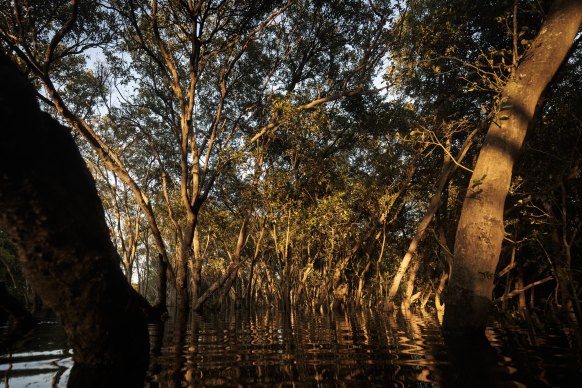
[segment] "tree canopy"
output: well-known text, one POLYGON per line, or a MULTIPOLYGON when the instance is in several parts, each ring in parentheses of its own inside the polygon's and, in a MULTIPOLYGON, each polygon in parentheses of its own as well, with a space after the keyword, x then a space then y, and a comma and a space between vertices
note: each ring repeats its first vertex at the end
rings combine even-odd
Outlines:
MULTIPOLYGON (((56 1, 0 0, 0 46, 33 82, 42 106, 71 128, 96 180, 112 237, 121 257, 126 278, 153 303, 166 304, 165 281, 181 309, 231 305, 275 305, 285 308, 329 309, 344 306, 402 305, 443 309, 448 278, 455 259, 455 235, 466 193, 480 193, 488 177, 471 177, 489 126, 505 117, 504 89, 527 58, 552 8, 563 1, 363 1, 158 0, 56 1)), ((582 73, 579 32, 530 123, 528 136, 515 163, 503 212, 499 265, 478 275, 491 280, 494 305, 508 312, 523 309, 580 315, 577 298, 580 292, 580 185, 582 117, 580 110, 582 73)), ((0 233, 1 271, 16 277, 14 256, 0 233)))

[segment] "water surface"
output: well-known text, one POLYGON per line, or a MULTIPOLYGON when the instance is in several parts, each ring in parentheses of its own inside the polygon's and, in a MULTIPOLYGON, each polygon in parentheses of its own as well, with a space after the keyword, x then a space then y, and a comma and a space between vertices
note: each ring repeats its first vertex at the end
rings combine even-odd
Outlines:
MULTIPOLYGON (((9 352, 3 350, 0 354, 0 380, 3 387, 66 387, 68 376, 73 364, 71 351, 62 327, 55 322, 40 322, 32 332, 28 334, 15 344, 16 350, 9 352)), ((4 331, 5 327, 0 327, 0 333, 4 331)))
MULTIPOLYGON (((242 311, 216 314, 194 315, 187 324, 180 343, 173 336, 173 322, 168 322, 162 332, 159 327, 150 326, 152 349, 151 363, 145 386, 151 387, 182 386, 366 386, 386 387, 413 386, 421 387, 466 386, 582 386, 579 358, 571 348, 568 337, 561 332, 550 332, 543 335, 533 335, 525 330, 504 327, 494 320, 487 329, 487 342, 451 341, 443 339, 436 317, 429 314, 404 316, 400 313, 393 316, 367 311, 318 314, 293 313, 289 315, 267 310, 253 313, 242 311)), ((43 324, 21 345, 22 351, 0 355, 0 379, 8 387, 40 386, 65 386, 72 363, 71 355, 58 325, 43 324)))

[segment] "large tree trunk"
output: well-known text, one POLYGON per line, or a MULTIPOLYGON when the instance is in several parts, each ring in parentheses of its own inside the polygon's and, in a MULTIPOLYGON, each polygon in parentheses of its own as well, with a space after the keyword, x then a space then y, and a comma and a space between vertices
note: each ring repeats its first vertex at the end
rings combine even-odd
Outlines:
POLYGON ((541 95, 554 76, 570 50, 582 21, 582 0, 556 0, 538 35, 502 92, 501 105, 490 126, 471 178, 471 182, 466 194, 457 230, 453 264, 443 325, 444 330, 449 333, 469 333, 482 334, 488 318, 492 295, 494 274, 498 261, 504 236, 503 217, 504 204, 511 179, 513 164, 520 150, 541 95))
POLYGON ((125 386, 142 386, 148 362, 148 335, 143 309, 148 304, 129 285, 120 269, 120 259, 110 239, 102 207, 92 178, 69 132, 48 115, 41 112, 35 99, 35 91, 6 57, 0 52, 0 115, 2 122, 0 133, 0 226, 5 229, 15 244, 25 275, 46 304, 54 310, 61 321, 74 350, 75 367, 70 378, 70 385, 94 386, 103 378, 114 378, 113 383, 125 386), (88 375, 80 372, 90 372, 89 380, 84 380, 88 375))

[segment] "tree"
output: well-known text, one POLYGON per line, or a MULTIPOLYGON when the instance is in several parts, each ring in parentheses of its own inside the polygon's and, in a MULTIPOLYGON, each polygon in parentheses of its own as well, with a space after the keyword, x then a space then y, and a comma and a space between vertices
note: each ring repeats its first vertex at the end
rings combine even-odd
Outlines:
POLYGON ((61 0, 52 6, 15 0, 4 2, 0 38, 13 56, 44 88, 43 99, 87 142, 106 168, 113 172, 131 191, 145 218, 153 240, 165 263, 174 265, 174 281, 182 310, 186 308, 191 283, 191 296, 199 296, 201 260, 189 269, 188 263, 194 255, 194 237, 201 210, 220 176, 264 137, 271 136, 298 115, 347 96, 375 93, 371 81, 377 67, 385 55, 389 42, 390 9, 371 5, 365 1, 330 3, 298 1, 154 1, 116 0, 106 4, 61 0), (96 46, 103 52, 109 63, 99 71, 87 68, 82 53, 96 46), (157 175, 150 186, 140 180, 144 166, 151 166, 157 175), (116 86, 124 100, 113 107, 107 100, 116 86), (133 144, 139 144, 134 155, 128 156, 122 150, 133 144), (101 92, 95 94, 83 92, 97 87, 101 92), (172 247, 174 237, 178 238, 179 249, 172 247), (121 31, 114 37, 110 31, 121 31))
POLYGON ((61 321, 74 350, 75 367, 70 378, 70 386, 83 386, 94 385, 96 380, 111 378, 117 383, 127 386, 141 386, 148 363, 148 336, 144 311, 150 306, 128 284, 120 268, 120 259, 110 239, 101 204, 92 178, 68 130, 47 114, 40 111, 33 88, 18 71, 15 65, 2 53, 0 57, 0 98, 3 102, 0 150, 0 227, 6 231, 14 243, 25 275, 42 298, 45 304, 54 310, 61 321))
POLYGON ((528 127, 533 119, 537 105, 543 92, 549 84, 570 50, 582 22, 582 0, 558 0, 553 5, 538 34, 502 91, 497 111, 489 127, 487 136, 480 152, 465 197, 456 235, 454 258, 443 325, 443 329, 450 333, 470 333, 483 334, 488 317, 494 283, 493 278, 498 261, 504 236, 503 216, 505 200, 511 180, 513 165, 523 144, 528 127))

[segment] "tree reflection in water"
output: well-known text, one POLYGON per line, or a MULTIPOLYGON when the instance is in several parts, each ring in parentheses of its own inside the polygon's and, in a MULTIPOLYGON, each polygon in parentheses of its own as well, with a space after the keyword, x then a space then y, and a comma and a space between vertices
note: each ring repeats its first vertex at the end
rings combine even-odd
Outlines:
MULTIPOLYGON (((390 315, 367 311, 345 311, 326 314, 296 313, 285 315, 273 310, 251 312, 246 311, 211 313, 149 326, 150 340, 150 363, 145 387, 201 386, 223 385, 228 386, 318 385, 405 386, 412 385, 439 386, 581 386, 580 367, 576 353, 570 349, 567 336, 557 332, 534 337, 525 330, 509 329, 494 321, 488 328, 485 338, 476 339, 442 337, 439 322, 433 314, 405 314, 399 311, 390 315)), ((0 355, 0 379, 10 387, 29 385, 63 387, 73 372, 71 357, 62 329, 55 324, 43 323, 20 345, 22 349, 0 355)), ((121 381, 112 375, 111 386, 120 386, 121 381)))
POLYGON ((287 315, 271 310, 251 313, 244 311, 191 316, 183 335, 174 336, 175 322, 167 324, 164 342, 158 353, 152 353, 153 359, 146 385, 150 387, 230 385, 255 386, 332 383, 341 385, 406 386, 415 383, 452 386, 486 386, 561 385, 581 382, 576 354, 568 348, 566 339, 562 336, 538 337, 538 342, 552 345, 539 347, 529 341, 528 333, 524 331, 510 331, 498 325, 488 327, 487 338, 443 338, 437 318, 432 314, 404 314, 400 312, 390 315, 359 311, 337 312, 328 314, 294 313, 287 315))

